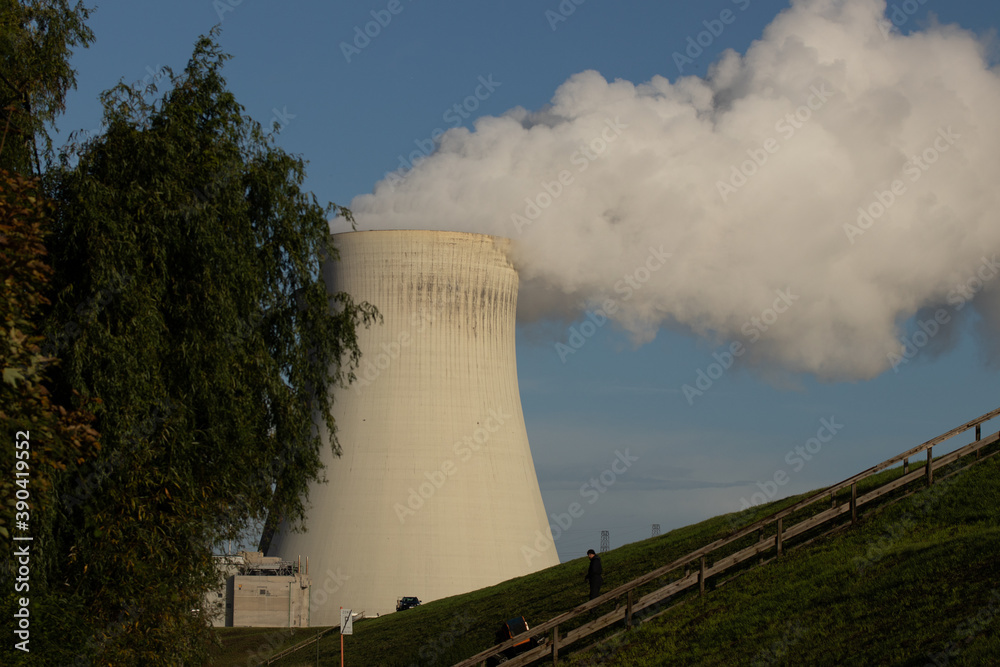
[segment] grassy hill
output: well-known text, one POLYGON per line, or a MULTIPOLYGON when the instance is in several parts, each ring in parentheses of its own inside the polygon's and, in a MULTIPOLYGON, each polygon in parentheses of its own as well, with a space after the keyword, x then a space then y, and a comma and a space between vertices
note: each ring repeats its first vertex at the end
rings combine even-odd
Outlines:
POLYGON ((1000 502, 1000 462, 995 458, 871 515, 858 527, 789 554, 769 566, 748 572, 733 583, 647 623, 634 632, 619 635, 591 651, 576 655, 565 664, 654 665, 1000 665, 1000 502))
MULTIPOLYGON (((719 586, 704 597, 682 596, 683 604, 629 632, 614 631, 599 645, 571 656, 561 652, 560 664, 657 665, 663 664, 750 665, 925 665, 1000 664, 1000 457, 994 458, 864 516, 860 525, 787 553, 776 561, 719 586)), ((533 626, 586 601, 585 557, 479 591, 441 600, 408 611, 356 623, 353 635, 345 638, 347 665, 451 665, 493 644, 493 632, 504 618, 523 614, 533 626)), ((795 497, 706 521, 604 553, 605 592, 800 499, 795 497)), ((235 629, 218 631, 226 649, 216 654, 213 665, 242 665, 315 634, 316 629, 235 629)), ((340 664, 339 637, 334 631, 320 642, 319 664, 340 664)), ((315 646, 275 663, 284 667, 316 664, 315 646)), ((898 469, 884 472, 885 476, 899 475, 898 469)))

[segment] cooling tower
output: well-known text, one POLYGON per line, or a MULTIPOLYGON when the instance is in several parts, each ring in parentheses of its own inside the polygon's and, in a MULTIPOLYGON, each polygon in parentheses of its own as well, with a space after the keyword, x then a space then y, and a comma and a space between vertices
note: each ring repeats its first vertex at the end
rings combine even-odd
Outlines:
POLYGON ((510 240, 477 234, 428 231, 366 231, 335 235, 341 259, 324 267, 327 286, 378 306, 385 323, 357 331, 363 355, 357 383, 336 393, 333 409, 343 456, 334 458, 323 440, 327 482, 311 486, 305 534, 280 528, 268 552, 291 560, 308 557, 312 583, 310 626, 338 625, 340 606, 371 615, 394 611, 398 597, 415 596, 424 602, 473 590, 558 564, 529 448, 516 377, 515 323, 518 277, 506 254, 510 240))

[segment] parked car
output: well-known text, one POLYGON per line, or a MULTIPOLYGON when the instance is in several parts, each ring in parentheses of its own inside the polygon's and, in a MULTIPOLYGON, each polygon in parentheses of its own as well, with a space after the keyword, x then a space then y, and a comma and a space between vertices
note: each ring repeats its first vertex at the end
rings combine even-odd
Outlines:
POLYGON ((396 611, 400 611, 412 608, 421 604, 421 602, 418 598, 410 596, 406 596, 398 599, 397 598, 396 611))
MULTIPOLYGON (((545 643, 544 639, 540 641, 534 637, 530 637, 487 659, 486 664, 491 667, 501 664, 520 654, 524 653, 545 643)), ((529 630, 529 626, 523 616, 507 619, 495 633, 495 643, 498 644, 506 641, 529 630)))

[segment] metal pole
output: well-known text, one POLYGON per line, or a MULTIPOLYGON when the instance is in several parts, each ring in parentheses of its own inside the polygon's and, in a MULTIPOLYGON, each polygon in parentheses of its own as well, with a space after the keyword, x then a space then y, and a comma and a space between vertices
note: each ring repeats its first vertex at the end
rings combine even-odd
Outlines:
POLYGON ((933 484, 933 460, 932 451, 933 447, 928 447, 927 452, 927 466, 926 470, 927 484, 929 486, 933 484))
POLYGON ((783 519, 778 517, 776 528, 776 557, 780 557, 783 552, 782 538, 783 528, 783 519))

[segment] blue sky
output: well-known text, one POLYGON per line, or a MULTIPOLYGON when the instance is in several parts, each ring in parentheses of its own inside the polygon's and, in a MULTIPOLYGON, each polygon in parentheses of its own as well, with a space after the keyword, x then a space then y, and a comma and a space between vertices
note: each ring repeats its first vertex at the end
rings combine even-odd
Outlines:
MULTIPOLYGON (((170 3, 131 0, 101 3, 91 20, 96 44, 73 57, 79 81, 58 124, 61 132, 96 129, 101 121, 98 94, 121 80, 132 83, 154 75, 163 65, 181 71, 196 39, 221 21, 221 45, 233 58, 224 69, 229 85, 250 116, 268 126, 276 119, 282 126, 276 143, 309 161, 307 186, 321 200, 348 205, 444 130, 517 107, 540 111, 569 77, 586 70, 639 84, 658 75, 675 82, 681 74, 703 76, 726 48, 743 54, 788 3, 759 0, 688 2, 517 1, 511 2, 431 2, 412 0, 339 3, 244 0, 180 0, 170 3), (689 63, 678 57, 700 38, 702 52, 689 63), (357 38, 367 28, 375 37, 357 38)), ((919 352, 913 360, 868 379, 830 381, 802 372, 785 373, 764 363, 712 369, 732 340, 695 335, 689 327, 662 328, 643 345, 615 322, 600 326, 575 353, 560 358, 556 348, 587 320, 562 314, 518 328, 518 368, 525 419, 547 512, 558 515, 581 498, 580 487, 601 476, 626 449, 636 461, 595 499, 555 543, 564 561, 599 546, 600 530, 609 530, 612 547, 648 536, 654 522, 664 531, 738 508, 757 491, 774 488, 776 498, 833 483, 998 406, 998 375, 971 333, 974 318, 941 324, 953 346, 919 352), (718 374, 701 396, 684 396, 683 384, 694 386, 700 372, 718 374), (807 461, 800 451, 819 431, 827 441, 807 461), (778 488, 767 483, 781 470, 788 480, 778 488)), ((986 39, 1000 26, 1000 4, 968 0, 896 3, 898 30, 905 35, 936 23, 958 25, 986 39)), ((985 48, 990 65, 997 65, 995 42, 985 48)))

